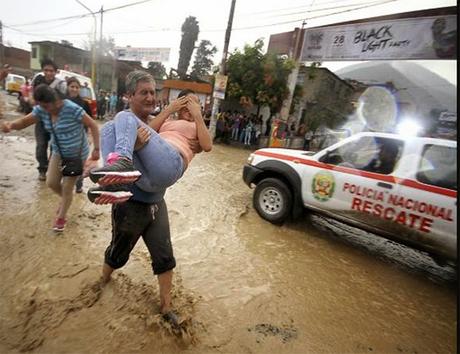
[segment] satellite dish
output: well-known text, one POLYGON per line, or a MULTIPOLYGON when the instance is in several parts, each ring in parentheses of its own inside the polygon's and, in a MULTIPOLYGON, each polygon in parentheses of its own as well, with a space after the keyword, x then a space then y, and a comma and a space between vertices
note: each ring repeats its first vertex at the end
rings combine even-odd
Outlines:
POLYGON ((368 128, 370 130, 378 132, 386 132, 393 131, 396 125, 397 111, 397 106, 395 98, 389 90, 383 87, 376 86, 372 86, 367 88, 359 98, 359 105, 357 111, 358 115, 368 128))

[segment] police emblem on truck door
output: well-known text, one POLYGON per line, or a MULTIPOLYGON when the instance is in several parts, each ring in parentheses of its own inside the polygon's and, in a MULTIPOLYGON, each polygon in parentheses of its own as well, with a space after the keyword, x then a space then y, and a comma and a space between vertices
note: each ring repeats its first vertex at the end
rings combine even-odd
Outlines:
POLYGON ((335 187, 335 181, 333 175, 330 173, 325 171, 317 172, 313 178, 312 185, 312 191, 314 198, 320 201, 328 201, 333 195, 335 187))

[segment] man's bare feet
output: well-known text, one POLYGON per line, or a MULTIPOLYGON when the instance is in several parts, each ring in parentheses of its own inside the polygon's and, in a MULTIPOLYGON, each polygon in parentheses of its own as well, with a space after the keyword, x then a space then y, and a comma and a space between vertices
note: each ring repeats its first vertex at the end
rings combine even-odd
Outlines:
POLYGON ((102 271, 102 275, 101 280, 104 285, 108 283, 111 279, 111 274, 113 273, 114 269, 107 264, 105 262, 103 265, 102 271))
POLYGON ((174 311, 171 310, 165 313, 161 312, 163 320, 169 324, 173 330, 180 330, 181 326, 180 322, 181 322, 178 316, 174 311))

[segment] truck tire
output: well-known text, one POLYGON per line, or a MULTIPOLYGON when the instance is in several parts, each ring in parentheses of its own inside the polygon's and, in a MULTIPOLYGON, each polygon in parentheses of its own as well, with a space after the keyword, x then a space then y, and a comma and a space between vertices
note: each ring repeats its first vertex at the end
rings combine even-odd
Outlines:
POLYGON ((255 209, 262 218, 274 224, 282 224, 290 215, 292 207, 292 194, 287 185, 279 179, 275 178, 266 178, 258 183, 255 189, 253 197, 253 204, 255 209))

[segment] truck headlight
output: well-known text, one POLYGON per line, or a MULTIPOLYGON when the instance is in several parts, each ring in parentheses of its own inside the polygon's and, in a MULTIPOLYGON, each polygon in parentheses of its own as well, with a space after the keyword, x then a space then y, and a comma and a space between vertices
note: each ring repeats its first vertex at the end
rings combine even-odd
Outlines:
POLYGON ((248 158, 247 161, 247 163, 251 165, 254 159, 255 155, 252 153, 251 153, 248 158))

